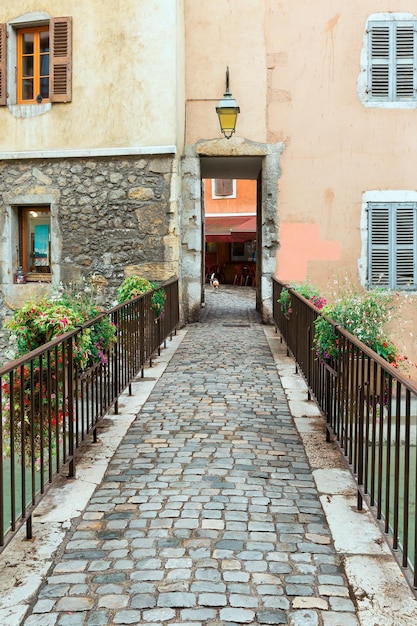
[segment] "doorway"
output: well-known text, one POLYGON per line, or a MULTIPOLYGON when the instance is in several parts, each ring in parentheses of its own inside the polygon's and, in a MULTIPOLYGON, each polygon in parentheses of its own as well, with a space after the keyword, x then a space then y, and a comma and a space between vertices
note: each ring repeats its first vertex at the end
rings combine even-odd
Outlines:
MULTIPOLYGON (((226 181, 251 181, 256 190, 256 211, 251 206, 252 224, 245 226, 241 223, 240 228, 248 228, 249 237, 245 237, 245 241, 252 241, 252 262, 255 275, 252 281, 256 299, 256 308, 265 324, 272 321, 272 278, 275 274, 276 258, 278 247, 278 181, 280 173, 280 161, 283 148, 283 144, 260 144, 235 138, 226 143, 224 139, 214 140, 202 140, 189 149, 181 161, 181 192, 180 226, 181 230, 180 275, 182 314, 185 323, 199 321, 204 295, 206 275, 206 214, 204 192, 205 181, 219 180, 226 181)), ((242 263, 249 255, 249 244, 245 247, 236 246, 230 259, 239 257, 242 263)), ((218 183, 217 192, 230 190, 230 183, 218 183)))
POLYGON ((257 212, 257 180, 214 178, 216 179, 203 179, 204 209, 204 238, 205 284, 209 283, 214 275, 221 284, 255 288, 256 284, 256 260, 257 238, 256 220, 257 212))
POLYGON ((258 250, 262 250, 262 229, 258 227, 262 210, 261 202, 262 194, 262 157, 200 157, 200 166, 202 185, 202 271, 201 275, 202 293, 202 301, 204 301, 204 289, 212 274, 216 274, 221 283, 238 287, 249 287, 256 290, 256 308, 260 310, 259 303, 260 286, 258 283, 261 272, 262 255, 258 255, 258 250))

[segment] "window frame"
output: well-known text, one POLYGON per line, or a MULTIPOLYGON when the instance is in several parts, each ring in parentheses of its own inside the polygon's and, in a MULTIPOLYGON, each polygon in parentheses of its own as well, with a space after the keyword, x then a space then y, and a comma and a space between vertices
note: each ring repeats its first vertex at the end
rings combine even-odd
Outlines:
MULTIPOLYGON (((48 74, 41 75, 41 56, 40 43, 41 33, 47 32, 50 38, 50 30, 49 26, 37 26, 33 27, 17 29, 17 104, 33 104, 43 102, 49 102, 50 72, 49 73, 50 63, 48 59, 48 74), (31 33, 34 35, 33 44, 33 98, 23 99, 23 82, 25 79, 23 72, 24 59, 26 56, 23 52, 23 36, 31 33), (48 78, 48 97, 41 97, 40 102, 38 98, 41 93, 41 78, 48 78)), ((49 48, 48 57, 50 56, 50 41, 49 48)))
POLYGON ((19 111, 24 111, 25 106, 30 105, 32 112, 35 107, 39 107, 39 113, 45 112, 52 103, 66 103, 72 101, 72 17, 51 17, 44 13, 35 13, 12 20, 6 24, 0 22, 0 105, 9 106, 11 112, 16 104, 16 114, 19 115, 19 111), (20 102, 18 98, 18 84, 17 69, 18 53, 17 46, 18 32, 23 29, 49 27, 50 48, 49 57, 49 99, 44 99, 41 105, 36 102, 36 94, 34 101, 26 101, 20 102))
POLYGON ((394 15, 392 19, 370 20, 367 25, 368 45, 367 74, 367 93, 370 103, 415 103, 417 99, 417 19, 396 19, 394 15), (412 30, 412 43, 410 43, 409 31, 412 30), (407 45, 413 50, 407 51, 407 45))
POLYGON ((393 290, 415 291, 417 287, 417 202, 389 202, 369 202, 367 206, 368 238, 368 273, 367 284, 370 289, 380 287, 393 290), (405 279, 399 280, 402 274, 405 278, 408 268, 408 272, 412 277, 412 281, 408 283, 405 279), (411 218, 411 223, 406 223, 408 213, 411 218), (387 276, 387 280, 383 282, 382 278, 385 272, 387 276), (413 268, 408 267, 410 257, 413 268), (413 237, 410 242, 410 233, 413 237), (385 266, 386 272, 382 271, 385 266))
POLYGON ((26 206, 18 206, 18 233, 19 247, 18 256, 19 254, 18 264, 22 267, 25 274, 27 282, 51 282, 52 278, 51 263, 52 263, 51 254, 51 227, 52 219, 50 206, 43 205, 41 206, 36 205, 32 206, 24 205, 26 206), (49 271, 38 271, 30 270, 31 266, 29 258, 30 255, 28 246, 29 234, 29 217, 30 213, 35 211, 36 213, 47 214, 49 217, 49 248, 48 252, 49 266, 48 264, 49 271))

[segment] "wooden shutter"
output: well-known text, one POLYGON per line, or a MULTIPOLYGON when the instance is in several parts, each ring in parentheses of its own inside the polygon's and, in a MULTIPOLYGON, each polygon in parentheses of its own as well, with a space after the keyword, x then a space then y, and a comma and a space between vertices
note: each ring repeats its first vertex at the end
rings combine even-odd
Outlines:
POLYGON ((6 71, 6 47, 7 49, 6 40, 7 37, 6 32, 6 24, 1 23, 0 26, 0 105, 6 105, 7 101, 6 71))
POLYGON ((389 205, 371 205, 369 208, 369 219, 368 232, 369 240, 369 260, 368 264, 369 268, 368 282, 370 287, 390 287, 390 210, 389 205))
POLYGON ((229 196, 233 195, 233 179, 215 179, 215 196, 229 196))
POLYGON ((392 287, 405 288, 414 288, 416 281, 416 210, 415 205, 403 203, 397 207, 394 218, 395 238, 394 244, 396 252, 394 255, 395 269, 394 273, 395 277, 395 285, 392 287))
POLYGON ((369 210, 369 272, 368 281, 370 287, 384 287, 390 289, 415 289, 417 282, 417 238, 416 234, 417 220, 417 208, 415 203, 390 203, 386 204, 379 203, 370 205, 369 210))
POLYGON ((370 33, 370 92, 372 97, 379 98, 387 98, 389 95, 389 81, 390 59, 390 32, 389 25, 372 25, 370 33))
POLYGON ((59 18, 52 18, 50 22, 50 41, 51 45, 50 64, 50 102, 71 102, 72 92, 72 17, 61 17, 59 18))
POLYGON ((413 98, 415 94, 415 62, 416 50, 414 26, 410 25, 405 26, 397 25, 396 32, 396 43, 395 47, 396 57, 396 96, 398 99, 413 98))

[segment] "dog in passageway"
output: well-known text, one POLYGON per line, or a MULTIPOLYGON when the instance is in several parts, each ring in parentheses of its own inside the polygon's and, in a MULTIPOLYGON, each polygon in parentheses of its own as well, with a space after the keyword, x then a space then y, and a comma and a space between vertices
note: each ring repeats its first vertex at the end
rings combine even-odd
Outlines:
POLYGON ((218 291, 220 284, 218 279, 214 273, 211 275, 210 282, 215 291, 218 291))

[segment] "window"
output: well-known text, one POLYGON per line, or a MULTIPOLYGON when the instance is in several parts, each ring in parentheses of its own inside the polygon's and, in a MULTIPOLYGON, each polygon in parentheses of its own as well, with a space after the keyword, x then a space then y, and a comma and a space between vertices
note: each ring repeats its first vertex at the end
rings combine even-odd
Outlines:
POLYGON ((49 99, 49 27, 39 27, 41 28, 20 29, 17 34, 18 51, 17 56, 17 70, 18 74, 17 91, 17 102, 26 104, 40 102, 45 99, 49 99))
POLYGON ((71 45, 72 23, 71 17, 60 17, 36 22, 26 21, 22 23, 18 20, 5 24, 0 24, 0 104, 39 104, 43 101, 50 102, 71 102, 72 82, 71 78, 72 70, 72 54, 71 45), (7 68, 16 67, 16 76, 14 71, 7 77, 7 68), (6 62, 9 55, 12 61, 6 62))
POLYGON ((417 94, 417 29, 417 20, 392 20, 390 21, 370 21, 368 25, 369 40, 368 45, 368 96, 370 100, 386 102, 400 102, 415 101, 417 94))
POLYGON ((248 241, 244 242, 235 242, 231 243, 231 261, 244 261, 248 262, 251 261, 255 261, 256 257, 255 253, 256 249, 256 241, 248 241))
POLYGON ((403 203, 369 203, 368 208, 368 284, 370 288, 381 287, 392 289, 417 289, 417 237, 416 233, 417 221, 417 203, 413 202, 403 203))
POLYGON ((21 265, 28 281, 50 280, 51 276, 51 226, 50 211, 49 207, 43 207, 35 206, 33 207, 21 207, 18 209, 19 231, 19 265, 21 265))
POLYGON ((212 179, 212 198, 236 198, 236 181, 232 179, 212 179))

